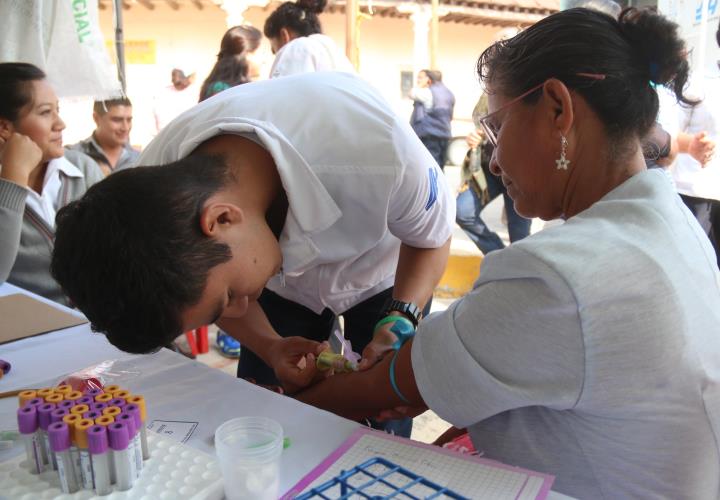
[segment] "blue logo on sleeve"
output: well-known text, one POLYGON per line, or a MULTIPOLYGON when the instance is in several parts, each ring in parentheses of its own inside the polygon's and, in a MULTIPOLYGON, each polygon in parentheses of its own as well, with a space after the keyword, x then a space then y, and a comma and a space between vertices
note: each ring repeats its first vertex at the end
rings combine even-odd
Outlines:
POLYGON ((434 205, 437 200, 438 190, 438 178, 437 169, 430 167, 428 170, 429 183, 430 191, 427 203, 426 202, 425 210, 427 211, 434 205))

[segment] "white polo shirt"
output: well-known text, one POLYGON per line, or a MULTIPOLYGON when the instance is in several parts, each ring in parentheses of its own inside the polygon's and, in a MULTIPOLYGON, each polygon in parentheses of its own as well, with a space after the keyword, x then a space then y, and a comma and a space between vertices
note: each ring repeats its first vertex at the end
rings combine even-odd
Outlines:
POLYGON ((302 37, 295 38, 283 46, 277 53, 270 71, 270 78, 274 78, 311 72, 324 71, 339 71, 355 73, 355 69, 349 60, 330 37, 320 33, 302 37))
POLYGON ((438 248, 450 238, 455 216, 455 203, 442 172, 407 123, 393 114, 389 106, 376 90, 358 77, 347 73, 317 72, 245 84, 229 89, 197 105, 174 120, 147 147, 139 160, 141 165, 167 164, 189 155, 196 147, 213 136, 230 133, 251 137, 266 148, 273 157, 289 202, 288 214, 279 240, 283 256, 284 287, 278 275, 266 285, 269 289, 318 313, 327 307, 339 314, 393 284, 400 242, 419 248, 438 248))

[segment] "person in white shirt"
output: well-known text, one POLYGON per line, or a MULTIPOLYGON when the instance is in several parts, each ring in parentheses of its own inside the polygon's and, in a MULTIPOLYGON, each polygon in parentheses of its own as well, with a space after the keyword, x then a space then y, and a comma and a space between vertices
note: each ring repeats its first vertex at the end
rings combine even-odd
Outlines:
POLYGON ((200 89, 195 80, 196 75, 195 71, 185 68, 183 69, 176 67, 171 70, 171 85, 162 88, 158 94, 154 96, 153 103, 153 113, 155 121, 155 127, 156 133, 160 132, 165 126, 181 113, 195 105, 199 99, 200 89))
POLYGON ((0 283, 7 281, 50 299, 68 305, 69 301, 50 274, 50 264, 55 232, 55 215, 58 209, 85 193, 89 186, 101 180, 103 175, 96 163, 82 152, 63 150, 62 135, 65 125, 59 114, 58 99, 44 72, 30 63, 0 63, 0 283))
POLYGON ((368 83, 350 73, 326 72, 273 79, 230 88, 177 117, 147 146, 139 161, 142 166, 118 172, 59 213, 53 268, 57 280, 94 326, 119 348, 131 352, 146 352, 166 344, 182 332, 215 322, 244 345, 238 374, 264 384, 282 382, 289 391, 315 375, 312 361, 298 369, 297 359, 322 347, 317 341, 327 340, 337 315, 345 315, 345 332, 355 350, 374 360, 395 321, 384 320, 391 313, 415 322, 445 269, 454 219, 454 200, 441 171, 408 124, 393 114, 387 102, 368 83))
POLYGON ((331 38, 323 34, 318 16, 324 9, 327 0, 299 0, 295 2, 283 2, 267 19, 264 26, 264 34, 270 41, 272 51, 276 56, 270 71, 270 78, 274 78, 296 74, 318 71, 331 71, 356 72, 352 64, 331 38))
POLYGON ((517 211, 525 217, 564 218, 565 223, 544 230, 486 256, 473 290, 448 308, 423 320, 413 338, 412 331, 397 330, 402 336, 381 362, 365 372, 335 375, 296 395, 301 401, 356 419, 401 406, 412 415, 428 407, 457 427, 467 429, 476 449, 486 458, 555 475, 554 490, 581 499, 665 498, 680 499, 717 499, 720 486, 720 279, 711 245, 661 169, 646 169, 640 141, 654 124, 659 100, 649 81, 672 87, 680 100, 689 69, 676 24, 650 11, 626 10, 618 19, 587 9, 570 9, 548 16, 510 40, 495 43, 481 55, 477 71, 487 85, 489 113, 478 120, 496 147, 489 166, 507 187, 517 211))

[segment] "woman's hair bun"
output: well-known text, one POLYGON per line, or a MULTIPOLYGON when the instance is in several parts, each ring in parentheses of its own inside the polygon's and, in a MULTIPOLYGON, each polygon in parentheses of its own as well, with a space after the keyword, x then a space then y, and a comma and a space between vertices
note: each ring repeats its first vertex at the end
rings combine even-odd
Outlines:
POLYGON ((322 13, 327 4, 327 0, 297 0, 296 3, 301 9, 317 14, 322 13))
POLYGON ((627 8, 621 13, 618 20, 622 34, 629 43, 639 65, 647 68, 647 79, 657 85, 669 85, 679 76, 678 80, 685 81, 689 69, 685 47, 683 40, 678 36, 676 24, 652 11, 647 9, 627 8))

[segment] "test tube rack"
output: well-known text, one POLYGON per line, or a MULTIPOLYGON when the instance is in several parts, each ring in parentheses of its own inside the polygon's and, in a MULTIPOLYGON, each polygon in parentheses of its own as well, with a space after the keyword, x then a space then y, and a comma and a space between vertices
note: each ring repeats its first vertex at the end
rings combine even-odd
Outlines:
POLYGON ((120 492, 116 491, 104 496, 97 496, 94 491, 82 490, 72 494, 65 494, 61 491, 57 471, 46 471, 39 475, 30 473, 30 467, 24 455, 0 464, 0 498, 27 500, 50 499, 115 500, 126 499, 159 500, 165 499, 220 500, 225 497, 220 469, 215 457, 150 431, 147 439, 151 457, 144 462, 143 471, 130 490, 120 492))
POLYGON ((295 500, 309 500, 382 499, 415 500, 447 499, 468 500, 467 498, 391 462, 381 457, 374 457, 342 473, 330 480, 296 497, 295 500))

